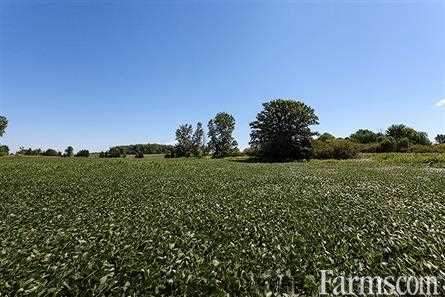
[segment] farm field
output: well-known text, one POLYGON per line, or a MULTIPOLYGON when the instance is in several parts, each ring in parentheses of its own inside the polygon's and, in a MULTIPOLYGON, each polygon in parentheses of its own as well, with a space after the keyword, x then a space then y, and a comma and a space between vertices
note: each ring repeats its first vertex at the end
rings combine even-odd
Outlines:
POLYGON ((318 290, 319 270, 332 270, 337 275, 398 275, 445 276, 445 157, 441 155, 393 155, 369 155, 357 160, 274 164, 244 162, 244 160, 176 159, 129 159, 10 157, 0 159, 0 296, 228 296, 271 296, 292 286, 298 293, 308 295, 318 290))

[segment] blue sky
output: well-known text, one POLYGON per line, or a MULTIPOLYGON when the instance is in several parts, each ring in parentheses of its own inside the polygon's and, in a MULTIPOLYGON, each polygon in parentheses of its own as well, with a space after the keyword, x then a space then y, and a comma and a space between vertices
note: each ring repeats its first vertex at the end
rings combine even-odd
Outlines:
POLYGON ((180 123, 206 122, 218 111, 233 113, 237 121, 236 136, 241 148, 249 142, 249 124, 261 108, 261 103, 273 98, 293 98, 301 100, 315 108, 321 122, 315 130, 345 137, 361 127, 381 131, 392 123, 404 123, 429 133, 432 139, 438 132, 445 133, 445 104, 438 104, 445 96, 445 1, 197 1, 46 1, 2 0, 0 4, 0 112, 9 118, 10 126, 5 137, 0 140, 14 150, 20 146, 62 149, 71 144, 77 149, 103 150, 112 145, 149 142, 170 143, 174 141, 174 131, 180 123))

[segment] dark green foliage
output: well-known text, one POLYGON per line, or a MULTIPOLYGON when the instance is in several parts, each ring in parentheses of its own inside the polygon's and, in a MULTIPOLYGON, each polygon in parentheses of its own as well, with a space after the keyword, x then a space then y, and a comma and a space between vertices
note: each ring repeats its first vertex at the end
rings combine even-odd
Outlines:
POLYGON ((397 144, 396 140, 392 137, 390 137, 382 136, 381 138, 380 136, 378 140, 380 144, 380 151, 378 152, 393 152, 397 150, 397 144))
POLYGON ((116 148, 120 150, 127 155, 135 155, 139 152, 142 152, 144 154, 164 154, 170 152, 170 151, 173 147, 172 145, 168 145, 153 143, 149 143, 145 144, 134 144, 128 145, 116 146, 116 148))
MULTIPOLYGON (((393 125, 388 128, 386 132, 386 136, 391 137, 396 141, 398 150, 401 146, 403 148, 404 143, 400 145, 398 144, 402 139, 407 138, 409 145, 419 144, 422 145, 427 145, 431 144, 430 139, 429 141, 427 133, 423 132, 419 132, 412 128, 406 126, 402 124, 393 125)), ((407 140, 402 140, 405 142, 407 140)))
POLYGON ((9 147, 5 145, 0 145, 0 156, 5 156, 9 154, 9 147))
POLYGON ((350 135, 350 137, 349 138, 354 141, 359 143, 366 144, 373 143, 377 142, 378 134, 377 134, 370 130, 366 129, 361 129, 350 135))
POLYGON ((2 116, 0 116, 0 137, 3 136, 8 125, 8 121, 6 117, 2 116))
POLYGON ((204 132, 201 122, 198 122, 195 130, 192 137, 192 150, 191 152, 193 156, 198 157, 199 157, 205 154, 204 132))
POLYGON ((124 148, 120 147, 113 147, 108 150, 109 151, 103 152, 103 151, 99 153, 99 158, 117 158, 126 157, 125 150, 124 148))
POLYGON ((396 141, 396 146, 397 146, 396 150, 399 152, 407 152, 409 148, 410 144, 410 140, 406 137, 404 137, 396 141))
POLYGON ((178 157, 190 157, 192 153, 193 149, 193 129, 191 125, 189 124, 185 124, 179 126, 175 133, 177 143, 175 146, 175 156, 178 157))
POLYGON ((67 157, 72 157, 74 154, 74 148, 72 146, 68 146, 65 150, 64 156, 67 157))
POLYGON ((142 151, 138 151, 137 153, 136 151, 135 158, 141 159, 144 158, 144 153, 142 151))
POLYGON ((337 139, 333 135, 329 133, 324 133, 320 135, 317 139, 317 140, 321 141, 325 141, 337 139))
POLYGON ((237 148, 237 143, 232 134, 235 128, 235 121, 234 117, 230 114, 223 112, 219 112, 221 113, 216 114, 215 118, 211 119, 208 124, 208 133, 209 141, 208 145, 211 153, 214 158, 222 158, 230 155, 237 148))
POLYGON ((440 134, 435 137, 435 141, 439 144, 445 144, 445 134, 440 134))
POLYGON ((111 158, 117 158, 124 157, 125 155, 125 153, 123 149, 122 148, 112 147, 114 148, 109 148, 111 149, 107 152, 106 157, 111 158))
POLYGON ((33 156, 41 155, 42 154, 42 150, 40 148, 38 149, 30 149, 32 148, 25 149, 22 147, 20 147, 18 151, 17 150, 16 155, 33 156))
POLYGON ((41 154, 44 156, 59 156, 60 154, 59 152, 53 149, 47 149, 46 151, 41 154))
POLYGON ((90 154, 89 150, 80 150, 76 155, 76 157, 89 157, 90 155, 90 154))
POLYGON ((298 101, 278 99, 263 104, 264 110, 258 113, 256 120, 250 124, 252 131, 250 144, 258 149, 259 154, 265 159, 276 160, 295 160, 310 159, 312 152, 312 136, 316 134, 311 131, 310 126, 318 124, 318 118, 312 108, 298 101))
POLYGON ((348 140, 340 139, 333 139, 324 141, 318 140, 314 140, 312 146, 313 144, 313 157, 316 159, 349 159, 357 157, 357 156, 360 151, 360 146, 356 143, 348 140))

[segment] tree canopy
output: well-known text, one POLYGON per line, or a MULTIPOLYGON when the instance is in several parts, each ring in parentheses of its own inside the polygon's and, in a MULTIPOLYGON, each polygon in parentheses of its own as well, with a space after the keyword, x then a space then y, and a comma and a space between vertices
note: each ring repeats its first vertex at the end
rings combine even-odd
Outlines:
POLYGON ((312 136, 317 134, 311 131, 310 126, 318 124, 318 118, 315 113, 314 109, 299 101, 281 99, 277 99, 263 104, 263 111, 257 114, 256 120, 249 124, 252 130, 250 135, 251 139, 250 144, 258 149, 261 156, 267 159, 279 160, 296 159, 308 159, 311 157, 312 143, 312 136))
POLYGON ((379 135, 370 130, 366 129, 360 129, 354 133, 351 136, 350 134, 350 139, 356 142, 364 144, 374 143, 377 142, 378 137, 379 135))
POLYGON ((212 153, 213 157, 217 158, 221 158, 230 155, 233 151, 237 149, 237 143, 232 134, 235 128, 235 120, 233 116, 225 112, 220 112, 212 119, 208 122, 209 149, 212 153))
POLYGON ((445 144, 445 134, 440 134, 435 137, 435 141, 439 144, 445 144))
POLYGON ((0 116, 0 137, 3 136, 8 125, 8 121, 6 117, 2 116, 0 116))

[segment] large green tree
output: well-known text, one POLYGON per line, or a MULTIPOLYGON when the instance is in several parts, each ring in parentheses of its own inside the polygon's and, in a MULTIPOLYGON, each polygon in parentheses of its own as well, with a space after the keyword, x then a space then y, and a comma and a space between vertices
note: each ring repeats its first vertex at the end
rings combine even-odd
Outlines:
POLYGON ((0 116, 0 137, 3 136, 8 125, 8 121, 6 117, 2 116, 0 116))
POLYGON ((235 121, 234 117, 230 114, 223 112, 219 112, 214 118, 209 121, 208 125, 209 149, 212 153, 212 156, 216 158, 221 158, 227 156, 231 153, 237 149, 237 143, 232 134, 235 128, 235 121))
MULTIPOLYGON (((409 145, 414 144, 426 145, 430 145, 431 143, 426 132, 417 131, 412 128, 402 124, 394 124, 389 127, 386 131, 386 136, 394 138, 397 143, 403 139, 408 139, 409 145)), ((403 141, 406 142, 406 140, 403 141)))
POLYGON ((317 134, 312 132, 310 126, 318 124, 318 118, 315 113, 314 109, 299 101, 282 99, 278 99, 263 104, 264 109, 257 116, 255 121, 249 124, 252 130, 250 135, 251 139, 250 144, 257 149, 261 156, 267 159, 276 160, 295 160, 308 159, 311 157, 312 145, 312 136, 317 134))

